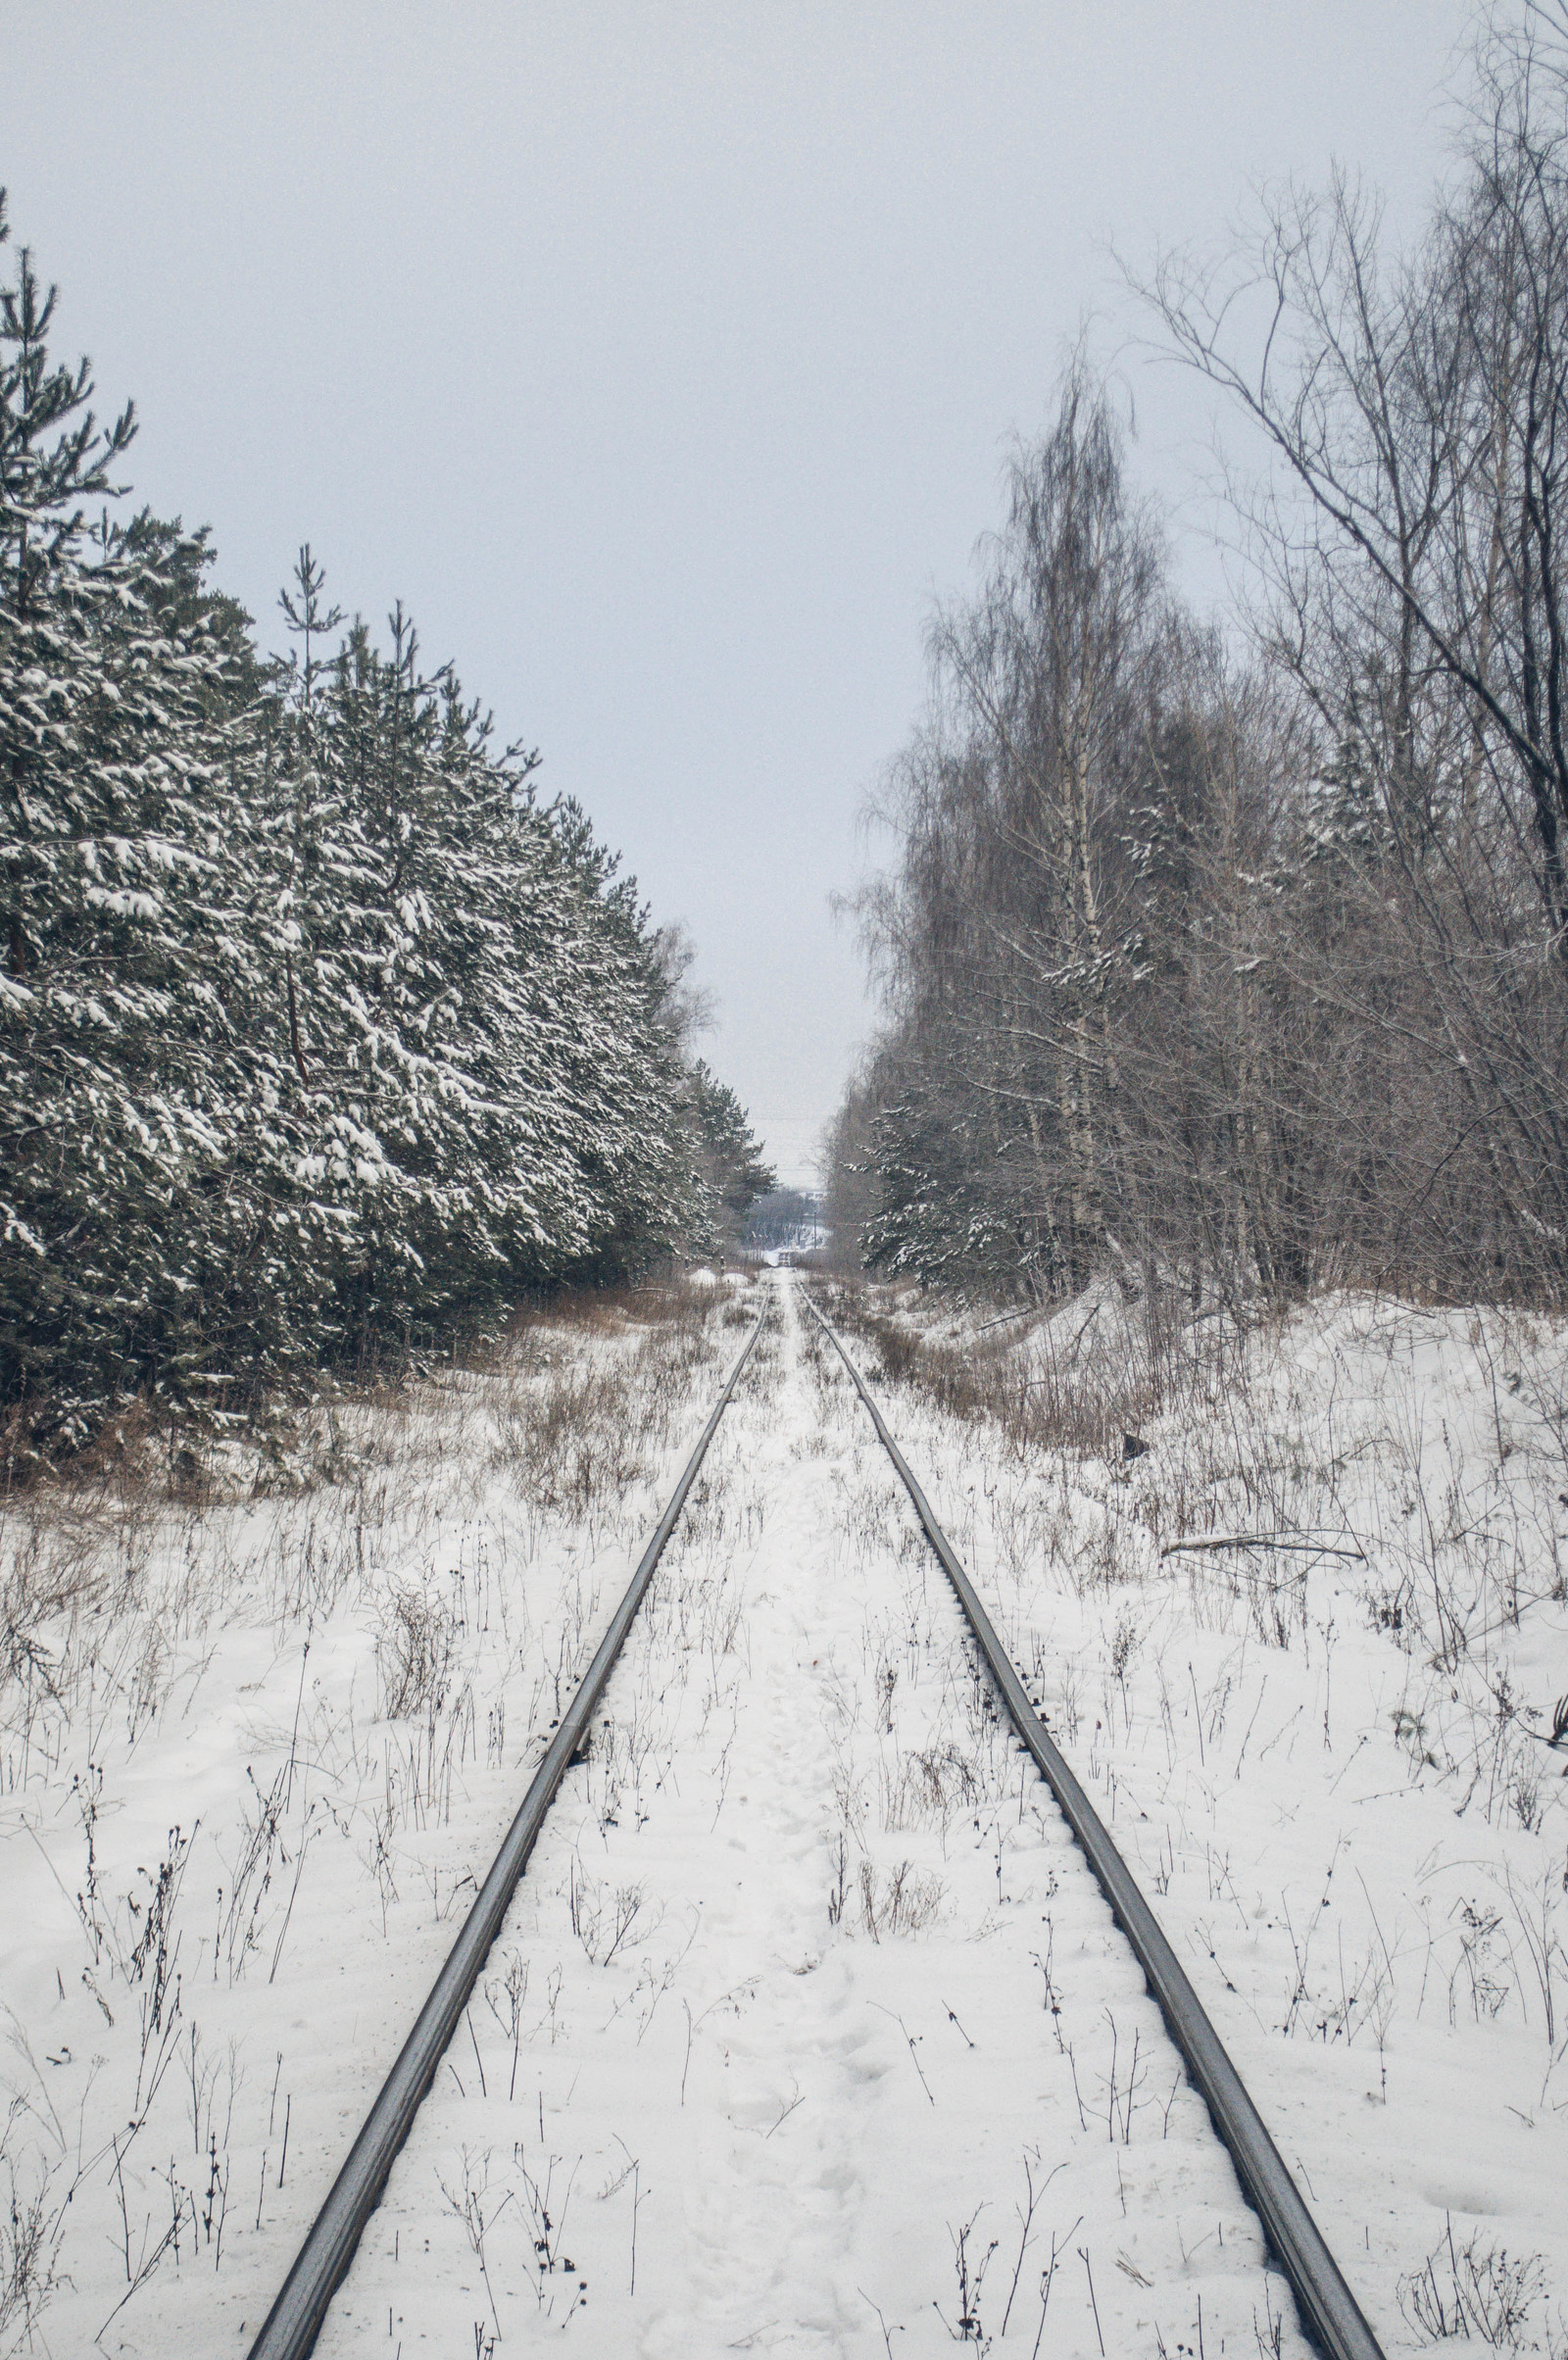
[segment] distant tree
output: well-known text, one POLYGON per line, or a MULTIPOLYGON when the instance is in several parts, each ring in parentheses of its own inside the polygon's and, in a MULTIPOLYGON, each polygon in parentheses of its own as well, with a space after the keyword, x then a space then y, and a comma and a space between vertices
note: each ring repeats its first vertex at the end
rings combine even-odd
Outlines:
POLYGON ((760 1252, 808 1246, 815 1241, 820 1223, 821 1200, 811 1191, 776 1186, 758 1196, 745 1216, 741 1242, 748 1251, 760 1252))
POLYGON ((852 1271, 863 1269, 869 1229, 880 1199, 871 1137, 873 1100, 864 1070, 852 1076, 839 1106, 824 1130, 818 1158, 824 1181, 820 1214, 828 1234, 826 1251, 836 1267, 852 1271))
POLYGON ((1146 291, 1176 352, 1244 410, 1274 455, 1270 476, 1237 492, 1254 571, 1258 643, 1315 719, 1327 748, 1313 848, 1326 930, 1298 938, 1293 957, 1304 990, 1364 1019, 1340 1120, 1350 1143, 1341 1202, 1359 1226, 1374 1189, 1405 1228, 1396 1252, 1442 1285, 1568 1289, 1568 8, 1547 0, 1519 14, 1487 12, 1479 33, 1457 173, 1411 253, 1390 254, 1377 203, 1342 174, 1320 195, 1293 188, 1266 200, 1255 232, 1212 266, 1168 255, 1146 291))
POLYGON ((703 1060, 698 1059, 691 1069, 689 1086, 692 1133, 696 1148, 698 1175, 713 1203, 715 1223, 726 1242, 738 1242, 744 1217, 755 1201, 776 1186, 776 1175, 762 1159, 761 1148, 750 1128, 745 1110, 732 1089, 717 1080, 703 1060))
POLYGON ((1081 361, 1068 371, 1046 434, 1017 454, 980 585, 937 619, 927 707, 880 800, 893 858, 860 902, 862 934, 884 1001, 881 1037, 843 1110, 828 1192, 875 1265, 948 1287, 1048 1296, 1107 1272, 1146 1300, 1191 1306, 1348 1278, 1451 1295, 1568 1300, 1568 0, 1484 17, 1457 171, 1411 252, 1390 254, 1376 204, 1347 179, 1264 197, 1258 230, 1211 267, 1167 255, 1147 291, 1175 352, 1233 398, 1273 454, 1261 480, 1236 485, 1253 644, 1240 656, 1184 610, 1168 578, 1158 521, 1131 493, 1113 408, 1081 361))
POLYGON ((1125 486, 1123 442, 1108 402, 1079 361, 1067 375, 1048 433, 1017 456, 979 595, 944 614, 932 638, 930 709, 893 773, 882 810, 895 834, 895 866, 862 901, 862 924, 890 1018, 830 1149, 829 1213, 873 1265, 947 1287, 1052 1295, 1107 1268, 1140 1287, 1154 1268, 1195 1296, 1244 1283, 1281 1291, 1306 1283, 1327 1252, 1344 1159, 1324 1102, 1338 1025, 1321 1008, 1294 1005, 1283 963, 1332 912, 1312 902, 1307 845, 1312 740, 1269 680, 1235 664, 1173 597, 1157 521, 1125 486))

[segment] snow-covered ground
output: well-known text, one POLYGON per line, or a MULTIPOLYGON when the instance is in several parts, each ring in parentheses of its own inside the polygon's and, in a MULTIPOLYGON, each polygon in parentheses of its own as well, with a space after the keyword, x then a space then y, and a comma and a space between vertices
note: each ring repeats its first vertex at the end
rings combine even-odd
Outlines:
MULTIPOLYGON (((1341 1296, 1193 1360, 1168 1411, 1141 1426, 1142 1454, 1123 1459, 1113 1419, 1102 1450, 1019 1449, 1027 1421, 947 1417, 918 1379, 887 1386, 894 1423, 1053 1726, 1133 1864, 1388 2348, 1418 2348, 1453 2335, 1520 2350, 1568 2351, 1568 1750, 1547 1744, 1568 1680, 1568 1339, 1545 1323, 1341 1296)), ((1003 1394, 1137 1398, 1137 1356, 1117 1335, 1097 1346, 1081 1303, 1046 1322, 1003 1323, 1003 1394)), ((911 1303, 897 1332, 974 1343, 976 1322, 938 1318, 911 1303)))
MULTIPOLYGON (((517 1355, 344 1421, 336 1465, 301 1496, 131 1518, 42 1502, 13 1518, 4 1720, 0 1983, 13 2027, 1 2348, 242 2353, 418 2001, 757 1301, 777 1305, 614 1676, 586 1760, 569 1772, 482 1983, 328 2322, 319 2349, 483 2356, 566 2335, 586 2354, 789 2350, 919 2356, 962 2342, 1049 2354, 1300 2351, 1291 2304, 1123 1942, 1028 1761, 998 1724, 951 1598, 852 1392, 778 1275, 660 1324, 531 1331, 517 1355)), ((1568 1674, 1561 1345, 1548 1331, 1342 1301, 1253 1342, 1224 1387, 1188 1386, 1134 1459, 1022 1446, 1005 1425, 941 1410, 921 1384, 884 1382, 889 1414, 1060 1739, 1129 1854, 1386 2345, 1417 2349, 1445 2327, 1517 2349, 1563 2349, 1565 2132, 1555 2066, 1568 2042, 1562 1756, 1544 1742, 1568 1674)), ((1051 1340, 1024 1322, 1006 1345, 1020 1388, 1051 1340)))
POLYGON ((0 1942, 9 2105, 0 2139, 0 2352, 242 2352, 444 1954, 694 1433, 748 1316, 720 1291, 527 1323, 500 1353, 421 1382, 410 1396, 327 1401, 281 1464, 218 1469, 233 1500, 179 1506, 134 1488, 23 1498, 0 1524, 0 1852, 6 1900, 0 1942))
POLYGON ((750 1369, 612 1687, 589 1760, 571 1775, 534 1856, 473 2019, 425 2107, 318 2348, 336 2356, 392 2338, 408 2350, 451 2351, 458 2322, 478 2349, 570 2334, 587 2354, 791 2351, 920 2354, 1000 2335, 1032 2349, 1049 2293, 1050 2349, 1071 2352, 1112 2348, 1186 2340, 1201 2297, 1208 2340, 1251 2343, 1280 2290, 1264 2278, 1259 2236, 1120 1937, 1027 1759, 999 1725, 950 1596, 838 1364, 803 1329, 785 1278, 778 1326, 750 1369))

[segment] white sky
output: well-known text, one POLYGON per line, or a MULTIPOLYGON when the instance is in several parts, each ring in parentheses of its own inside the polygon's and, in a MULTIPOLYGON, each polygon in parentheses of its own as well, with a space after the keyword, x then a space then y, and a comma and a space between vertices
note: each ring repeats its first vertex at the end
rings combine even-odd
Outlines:
MULTIPOLYGON (((508 734, 541 746, 546 786, 577 794, 663 918, 690 925, 720 1015, 707 1054, 746 1102, 787 1179, 802 1180, 868 1019, 856 954, 826 905, 864 865, 857 810, 916 710, 930 599, 963 582, 975 539, 994 519, 1005 437, 1042 424, 1064 349, 1090 312, 1109 352, 1129 323, 1108 254, 1218 234, 1254 178, 1360 165, 1413 221, 1445 158, 1444 87, 1471 11, 1458 0, 882 0, 695 6, 510 0, 314 5, 0 0, 0 166, 16 236, 63 287, 56 352, 93 354, 105 409, 133 394, 144 423, 132 458, 137 496, 216 530, 222 581, 271 629, 276 588, 308 536, 340 602, 377 620, 401 594, 434 662, 450 656, 508 734)), ((1179 497, 1206 436, 1207 413, 1183 379, 1128 359, 1145 479, 1179 497)), ((1195 530, 1182 554, 1200 593, 1216 572, 1195 530)))

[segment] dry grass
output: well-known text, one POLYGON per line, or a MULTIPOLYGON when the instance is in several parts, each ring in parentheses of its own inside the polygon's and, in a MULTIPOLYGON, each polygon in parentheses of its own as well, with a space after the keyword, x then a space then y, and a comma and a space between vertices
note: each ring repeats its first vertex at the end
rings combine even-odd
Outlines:
POLYGON ((956 1815, 972 1811, 985 1793, 974 1763, 951 1741, 901 1755, 895 1769, 884 1777, 881 1818, 884 1829, 892 1833, 918 1826, 933 1826, 945 1833, 956 1815))
POLYGON ((155 1724, 180 1680, 198 1678, 208 1636, 237 1622, 270 1624, 279 1643, 322 1624, 350 1592, 361 1597, 371 1632, 385 1717, 429 1722, 456 1696, 454 1638, 467 1611, 464 1594, 399 1564, 418 1564, 439 1542, 442 1516, 472 1514, 484 1486, 499 1476, 521 1512, 523 1545, 531 1550, 552 1523, 581 1525, 595 1546, 637 1510, 635 1494, 680 1428, 693 1388, 707 1380, 719 1356, 718 1317, 732 1303, 724 1290, 671 1287, 613 1296, 597 1293, 531 1306, 499 1338, 402 1387, 331 1385, 261 1444, 209 1443, 197 1471, 153 1450, 148 1426, 101 1437, 93 1453, 0 1495, 0 1794, 51 1776, 68 1751, 79 1700, 91 1695, 94 1714, 122 1713, 130 1743, 155 1724))
MULTIPOLYGON (((959 1551, 976 1571, 1030 1692, 1116 1809, 1133 1791, 1165 1832, 1144 1849, 1154 1892, 1180 1910, 1240 1909, 1222 1844, 1188 1827, 1184 1803, 1150 1796, 1191 1747, 1200 1779, 1239 1785, 1298 1739, 1323 1761, 1328 1797, 1357 1760, 1372 1797, 1441 1784, 1453 1816, 1477 1822, 1458 1861, 1434 1860, 1376 1898, 1380 1923, 1362 1922, 1356 1889, 1277 1931, 1284 1990, 1253 1998, 1280 2032, 1375 2053, 1378 2094, 1424 2003, 1505 2038, 1526 2032, 1550 2074, 1562 2064, 1568 1965, 1562 1897, 1563 1744, 1568 1732, 1560 1623, 1568 1556, 1568 1332, 1513 1312, 1430 1310, 1386 1299, 1333 1296, 1248 1335, 1201 1322, 1183 1361, 1152 1354, 1136 1321, 1085 1303, 1048 1322, 1012 1322, 958 1346, 940 1306, 904 1294, 835 1289, 830 1310, 851 1331, 959 1551), (1388 1700, 1375 1721, 1355 1718, 1368 1642, 1388 1700), (1088 1406, 1059 1410, 1055 1389, 1069 1365, 1081 1374, 1088 1406)), ((1527 2285, 1509 2255, 1443 2250, 1400 2290, 1416 2335, 1510 2342, 1527 2285)), ((945 1760, 906 1751, 884 1769, 883 1829, 942 1829, 952 1801, 945 1760)), ((983 1760, 983 1732, 967 1733, 961 1759, 983 1760)))
MULTIPOLYGON (((650 1482, 732 1350, 730 1290, 680 1286, 538 1303, 438 1364, 336 1382, 245 1441, 169 1437, 133 1418, 68 1467, 34 1471, 0 1495, 0 1793, 61 1835, 59 1882, 78 1902, 98 2066, 81 2180, 76 2139, 56 2138, 46 2077, 19 2048, 0 2093, 0 2350, 39 2337, 38 2320, 72 2275, 72 2237, 98 2237, 106 2218, 127 2237, 126 2300, 162 2263, 155 2205, 170 2196, 168 2175, 148 2158, 185 2076, 196 2090, 230 1986, 279 1974, 301 1878, 363 1879, 363 1924, 396 1940, 395 1909, 426 1890, 438 1920, 463 1903, 446 1832, 475 1764, 500 1772, 527 1762, 593 1648, 600 1603, 593 1558, 641 1533, 650 1482), (158 1869, 136 1870, 116 1836, 130 1757, 202 1704, 218 1661, 290 1666, 244 1740, 256 1776, 201 1802, 200 1830, 174 1831, 158 1869), (329 1617, 340 1679, 318 1680, 329 1617), (207 1974, 172 1974, 183 1934, 185 1966, 206 1942, 207 1974)), ((611 1957, 641 1922, 631 1894, 585 1894, 583 1938, 611 1957)), ((226 2115, 211 2146, 215 2188, 227 2188, 226 2115)))
POLYGON ((924 1336, 906 1314, 902 1294, 841 1279, 820 1285, 822 1305, 836 1325, 875 1352, 867 1380, 906 1388, 939 1411, 962 1420, 986 1419, 1021 1456, 1059 1451, 1119 1459, 1149 1422, 1184 1401, 1216 1399, 1238 1370, 1247 1333, 1229 1318, 1191 1319, 1177 1299, 1153 1289, 1129 1301, 1108 1284, 1052 1311, 998 1315, 996 1326, 959 1345, 924 1336))
POLYGON ((389 1594, 374 1650, 381 1687, 381 1710, 383 1718, 434 1720, 444 1705, 452 1682, 455 1633, 446 1603, 426 1588, 398 1583, 389 1594))
POLYGON ((1418 2271, 1398 2281, 1397 2295, 1400 2311, 1413 2332, 1428 2343, 1455 2338, 1508 2350, 1541 2349, 1539 2339, 1526 2334, 1543 2291, 1544 2264, 1540 2256, 1509 2255, 1504 2247, 1483 2248, 1477 2233, 1463 2246, 1456 2244, 1450 2220, 1443 2239, 1418 2271))
POLYGON ((939 1916, 945 1892, 939 1877, 916 1870, 908 1860, 901 1860, 880 1875, 870 1858, 860 1859, 858 1885, 861 1921, 865 1932, 879 1944, 884 1939, 910 1937, 929 1928, 939 1916))

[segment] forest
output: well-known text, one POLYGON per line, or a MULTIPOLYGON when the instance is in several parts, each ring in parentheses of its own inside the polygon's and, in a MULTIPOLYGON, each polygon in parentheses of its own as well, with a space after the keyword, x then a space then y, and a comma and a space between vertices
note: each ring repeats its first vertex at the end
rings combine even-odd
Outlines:
POLYGON ((489 716, 448 664, 429 666, 401 606, 382 644, 328 600, 323 568, 307 546, 280 603, 287 654, 268 655, 250 617, 217 586, 210 535, 122 505, 134 412, 98 422, 89 367, 50 359, 55 298, 24 249, 0 296, 0 1391, 7 1480, 81 1450, 134 1413, 166 1429, 244 1422, 318 1369, 426 1344, 547 1286, 618 1279, 719 1244, 770 1179, 737 1099, 691 1051, 701 1012, 680 929, 658 926, 572 799, 540 796, 535 752, 497 743, 489 716))
POLYGON ((1341 1283, 1385 1285, 1426 1298, 1561 1304, 1568 1293, 1568 48, 1560 10, 1486 26, 1469 72, 1453 167, 1416 240, 1396 250, 1374 198, 1349 175, 1258 197, 1250 224, 1218 255, 1168 251, 1131 278, 1145 351, 1185 365, 1213 387, 1225 458, 1217 533, 1236 561, 1237 613, 1219 621, 1198 615, 1177 589, 1167 524, 1130 465, 1125 372, 1101 374, 1083 348, 1065 371, 1048 430, 1011 454, 1000 525, 982 544, 978 583, 931 621, 926 705, 873 802, 889 859, 854 905, 881 1005, 881 1029, 831 1128, 830 1211, 839 1236, 875 1269, 943 1287, 1048 1301, 1106 1269, 1194 1309, 1341 1283))

